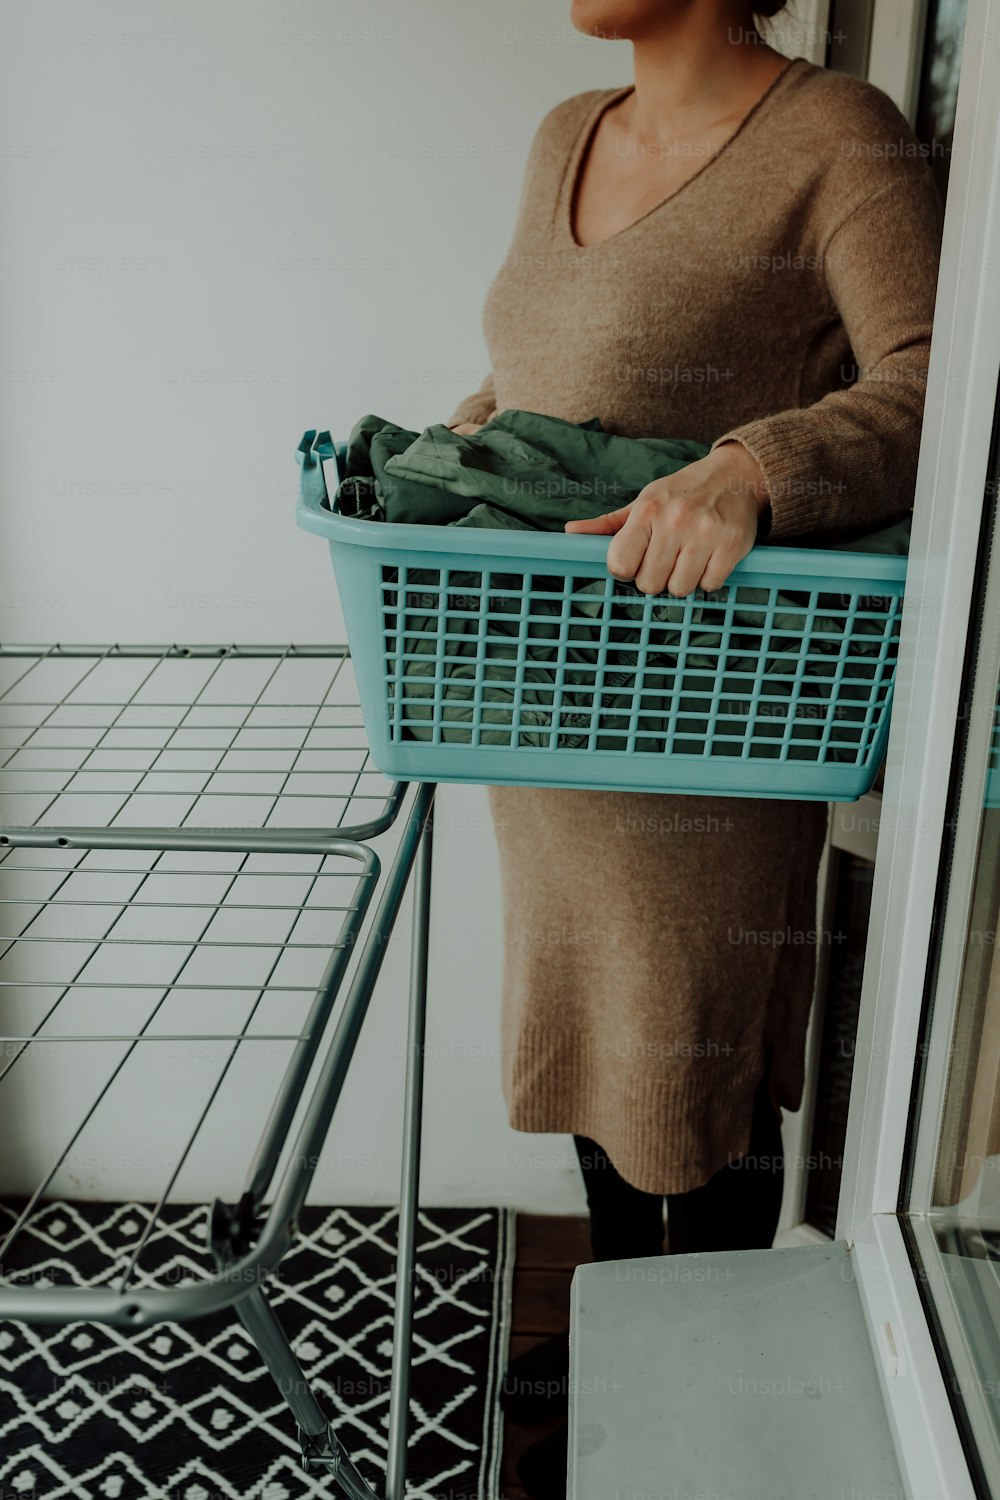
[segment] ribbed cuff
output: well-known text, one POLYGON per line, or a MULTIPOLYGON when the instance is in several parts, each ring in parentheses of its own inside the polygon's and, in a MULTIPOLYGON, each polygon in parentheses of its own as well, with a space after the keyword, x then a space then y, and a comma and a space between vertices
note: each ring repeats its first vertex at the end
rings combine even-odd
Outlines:
POLYGON ((710 452, 726 441, 736 441, 742 444, 756 461, 764 477, 770 501, 769 538, 805 534, 831 522, 844 488, 838 477, 823 472, 823 453, 810 424, 801 412, 793 411, 745 424, 724 434, 712 443, 710 452))

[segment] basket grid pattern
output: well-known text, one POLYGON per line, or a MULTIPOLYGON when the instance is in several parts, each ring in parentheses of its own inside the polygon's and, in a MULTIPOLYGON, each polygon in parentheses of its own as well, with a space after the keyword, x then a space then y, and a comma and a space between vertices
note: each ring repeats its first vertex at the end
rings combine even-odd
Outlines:
POLYGON ((390 741, 555 750, 573 749, 676 757, 865 765, 890 704, 902 599, 897 595, 871 596, 872 582, 842 584, 838 593, 797 579, 795 591, 775 582, 696 593, 683 600, 641 594, 608 575, 542 574, 382 564, 379 569, 380 640, 390 741))

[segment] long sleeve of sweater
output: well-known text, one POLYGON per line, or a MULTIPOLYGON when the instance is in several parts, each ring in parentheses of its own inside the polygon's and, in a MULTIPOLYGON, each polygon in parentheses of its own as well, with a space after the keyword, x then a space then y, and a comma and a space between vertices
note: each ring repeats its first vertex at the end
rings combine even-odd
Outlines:
MULTIPOLYGON (((764 476, 771 502, 771 537, 835 531, 906 514, 912 503, 925 398, 941 228, 941 203, 925 161, 918 159, 873 190, 834 226, 820 252, 830 298, 830 315, 841 319, 854 355, 853 383, 812 403, 732 427, 711 445, 737 440, 754 456, 764 476)), ((809 359, 803 352, 803 375, 809 359)))

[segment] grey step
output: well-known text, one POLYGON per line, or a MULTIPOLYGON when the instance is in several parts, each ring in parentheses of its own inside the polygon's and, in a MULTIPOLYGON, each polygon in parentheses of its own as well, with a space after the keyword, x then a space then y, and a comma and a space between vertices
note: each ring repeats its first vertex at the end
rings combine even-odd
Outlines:
POLYGON ((572 1282, 569 1465, 568 1500, 797 1500, 841 1500, 852 1495, 902 1496, 904 1492, 849 1249, 841 1242, 783 1249, 667 1256, 583 1265, 572 1282))

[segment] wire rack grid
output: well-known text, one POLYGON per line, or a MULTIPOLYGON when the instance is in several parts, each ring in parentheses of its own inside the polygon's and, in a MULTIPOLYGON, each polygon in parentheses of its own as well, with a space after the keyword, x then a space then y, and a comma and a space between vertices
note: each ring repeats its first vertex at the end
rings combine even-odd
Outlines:
MULTIPOLYGON (((239 1280, 212 1273, 207 1235, 205 1264, 175 1263, 164 1207, 201 1201, 190 1185, 211 1175, 220 1128, 246 1141, 252 1156, 240 1197, 245 1215, 257 1214, 268 1192, 380 875, 377 854, 356 843, 336 838, 324 850, 290 853, 230 850, 15 848, 0 853, 0 1315, 50 1321, 87 1316, 128 1323, 214 1310, 240 1296, 239 1280), (101 1179, 131 1167, 146 1181, 159 1183, 152 1206, 129 1204, 117 1226, 122 1232, 98 1271, 77 1268, 63 1198, 102 1198, 101 1179), (65 1285, 52 1284, 48 1251, 65 1285)), ((304 1160, 294 1165, 305 1180, 313 1163, 304 1160)))
POLYGON ((328 1472, 350 1500, 373 1500, 303 1372, 264 1288, 298 1233, 298 1218, 337 1104, 411 872, 415 874, 386 1497, 401 1500, 405 1489, 427 963, 433 787, 417 787, 387 873, 366 843, 396 822, 407 788, 371 767, 349 654, 343 646, 0 646, 0 1316, 50 1324, 85 1319, 136 1327, 234 1308, 296 1417, 305 1468, 328 1472), (237 1138, 256 1144, 241 1186, 209 1204, 204 1257, 177 1252, 177 1207, 202 1198, 190 1185, 218 1170, 212 1146, 243 1110, 237 1138), (130 1165, 158 1185, 153 1203, 122 1203, 114 1240, 95 1263, 62 1198, 102 1198, 101 1176, 130 1165))
POLYGON ((158 841, 171 829, 175 847, 286 848, 290 834, 322 844, 333 835, 364 842, 389 827, 399 810, 406 786, 387 780, 371 763, 348 650, 344 646, 178 645, 159 646, 0 645, 0 839, 4 844, 86 844, 91 833, 113 831, 120 847, 140 848, 154 830, 158 841))

